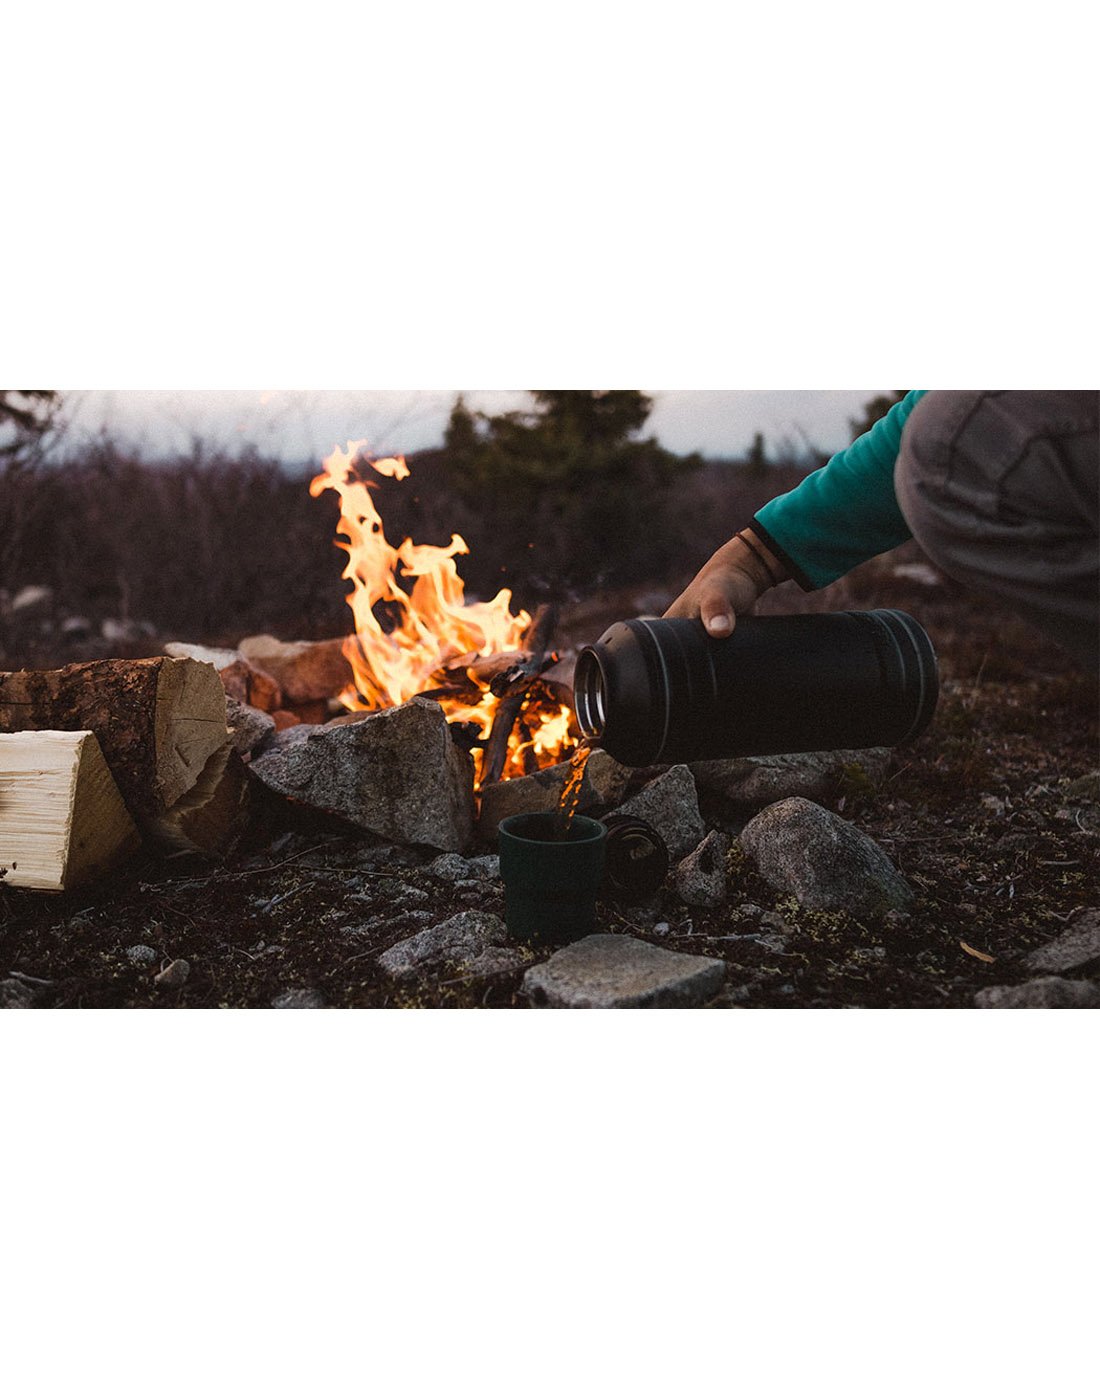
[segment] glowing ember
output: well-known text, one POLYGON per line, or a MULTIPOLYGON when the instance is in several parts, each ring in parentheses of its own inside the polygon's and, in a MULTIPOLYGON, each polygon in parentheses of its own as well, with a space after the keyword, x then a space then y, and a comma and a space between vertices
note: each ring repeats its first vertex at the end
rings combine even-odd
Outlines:
MULTIPOLYGON (((511 590, 503 589, 488 603, 466 603, 454 556, 469 552, 463 538, 454 534, 448 547, 415 544, 407 538, 397 549, 388 543, 371 495, 372 483, 359 477, 356 464, 366 464, 381 476, 402 480, 410 474, 403 456, 370 461, 360 455, 364 441, 352 441, 344 452, 335 448, 309 486, 313 496, 334 488, 342 500, 337 545, 349 554, 343 576, 353 584, 348 599, 355 621, 355 633, 344 645, 356 682, 338 698, 351 710, 377 710, 401 703, 451 681, 457 668, 465 681, 461 695, 436 695, 449 721, 478 724, 480 737, 487 738, 500 701, 488 690, 488 678, 478 671, 476 660, 519 650, 531 617, 523 610, 511 613, 511 590), (374 610, 384 604, 385 627, 374 610)), ((572 710, 534 688, 510 741, 503 777, 511 777, 560 761, 576 742, 569 732, 572 710)))

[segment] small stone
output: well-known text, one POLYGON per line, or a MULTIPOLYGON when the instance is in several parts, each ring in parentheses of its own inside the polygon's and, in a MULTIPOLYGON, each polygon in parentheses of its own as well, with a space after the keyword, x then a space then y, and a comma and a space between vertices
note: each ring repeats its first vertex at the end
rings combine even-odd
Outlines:
POLYGON ((152 947, 140 943, 126 947, 125 952, 128 959, 135 964, 150 964, 156 961, 157 953, 152 947))
POLYGON ((500 859, 498 855, 491 854, 469 858, 466 863, 471 872, 471 878, 483 880, 500 880, 500 859))
POLYGON ((527 971, 522 986, 536 1004, 557 1007, 602 1009, 642 1007, 701 1006, 715 996, 722 984, 727 970, 722 960, 672 952, 626 935, 593 934, 558 951, 546 962, 527 971))
POLYGON ((1024 958, 1023 964, 1028 970, 1046 973, 1062 973, 1078 969, 1100 959, 1100 908, 1085 911, 1071 922, 1064 932, 1042 947, 1035 949, 1024 958))
POLYGON ((987 1009, 1100 1009, 1100 984, 1090 981, 1048 976, 1032 980, 1017 986, 998 986, 985 988, 977 993, 974 1000, 977 1007, 987 1009))
POLYGON ((661 937, 669 934, 671 930, 671 925, 665 921, 661 921, 653 924, 653 932, 661 937))
POLYGON ((468 861, 454 853, 446 853, 434 859, 427 868, 428 873, 445 880, 456 882, 468 878, 470 866, 468 861))
POLYGON ((858 918, 884 914, 888 909, 906 907, 914 897, 911 889, 879 846, 852 824, 804 798, 791 798, 766 808, 746 826, 739 839, 744 850, 754 860, 761 875, 777 891, 794 896, 808 909, 847 911, 858 918))
POLYGON ((336 696, 354 682, 351 665, 344 653, 345 638, 337 638, 314 642, 305 641, 282 642, 269 634, 246 637, 239 643, 239 653, 249 665, 270 675, 280 686, 285 704, 292 709, 296 703, 323 700, 336 696))
POLYGON ((271 1003, 273 1009, 319 1009, 325 1007, 326 1003, 321 993, 314 988, 304 986, 290 987, 276 996, 271 1003))
POLYGON ((154 983, 163 990, 172 990, 182 987, 189 977, 190 965, 188 961, 183 959, 174 959, 154 977, 154 983))
POLYGON ((236 650, 209 647, 195 643, 173 641, 166 644, 163 649, 165 655, 176 658, 186 658, 213 665, 219 672, 231 666, 241 658, 236 650))
POLYGON ((695 848, 706 836, 706 826, 699 810, 695 781, 689 768, 682 764, 671 767, 611 814, 638 817, 650 824, 662 838, 673 860, 682 858, 695 848))
POLYGON ((53 605, 53 589, 44 585, 26 585, 17 591, 11 599, 9 609, 11 613, 40 613, 48 611, 53 605))
POLYGON ((275 679, 263 671, 252 666, 242 657, 238 657, 230 664, 218 670, 227 696, 270 713, 279 710, 282 704, 282 692, 275 679))
MULTIPOLYGON (((570 771, 570 763, 558 763, 526 776, 486 785, 481 791, 479 830, 486 840, 493 839, 500 821, 509 816, 525 813, 556 811, 564 785, 570 771)), ((591 752, 587 761, 577 810, 583 813, 594 807, 613 805, 623 797, 631 772, 603 750, 596 749, 591 752)))
POLYGON ((732 839, 722 831, 711 831, 693 851, 680 862, 676 874, 676 889, 681 900, 691 907, 715 908, 724 903, 727 895, 727 861, 732 839))
POLYGON ((830 798, 839 790, 845 778, 862 780, 874 786, 885 776, 891 752, 888 748, 859 749, 701 761, 689 765, 700 790, 719 795, 740 806, 758 809, 789 797, 801 797, 817 800, 830 798))
POLYGON ((498 916, 472 910, 460 913, 443 922, 398 942, 377 959, 378 966, 388 977, 404 982, 427 977, 482 979, 519 971, 531 961, 530 953, 509 943, 505 924, 498 916))
POLYGON ((240 702, 227 696, 226 709, 231 742, 238 753, 245 757, 263 748, 266 741, 274 737, 276 732, 275 722, 271 715, 253 706, 240 702))
POLYGON ((33 1003, 35 994, 33 988, 27 985, 17 978, 0 979, 0 1009, 28 1009, 33 1003))

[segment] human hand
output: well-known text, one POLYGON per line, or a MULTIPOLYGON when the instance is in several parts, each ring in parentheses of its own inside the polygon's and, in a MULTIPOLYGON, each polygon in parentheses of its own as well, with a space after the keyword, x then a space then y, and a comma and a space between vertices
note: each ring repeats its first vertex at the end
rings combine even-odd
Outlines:
POLYGON ((726 637, 735 629, 737 615, 749 612, 759 597, 770 588, 789 576, 779 561, 750 530, 745 530, 721 547, 702 568, 685 591, 677 598, 665 613, 666 617, 701 618, 709 636, 726 637), (742 536, 751 538, 751 545, 742 536))

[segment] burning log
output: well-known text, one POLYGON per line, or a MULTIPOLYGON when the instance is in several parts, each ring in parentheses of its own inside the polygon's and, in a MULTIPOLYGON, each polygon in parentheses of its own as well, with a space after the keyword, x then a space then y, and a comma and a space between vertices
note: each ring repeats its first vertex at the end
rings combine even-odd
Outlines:
POLYGON ((551 651, 537 657, 531 656, 519 660, 493 675, 489 687, 493 695, 505 699, 524 694, 546 671, 557 663, 560 658, 557 652, 551 651))
POLYGON ((137 849, 141 841, 93 733, 86 731, 66 732, 44 730, 0 735, 0 883, 53 893, 67 891, 103 873, 137 849))
POLYGON ((41 731, 92 731, 126 806, 140 827, 150 827, 197 785, 210 758, 228 745, 225 690, 213 666, 184 658, 157 657, 139 660, 107 660, 79 663, 54 671, 0 672, 0 732, 41 731))
MULTIPOLYGON (((509 742, 513 727, 523 708, 526 692, 526 687, 502 701, 497 709, 485 748, 482 776, 482 784, 494 783, 500 780, 507 759, 509 742)), ((550 605, 541 605, 537 611, 524 639, 525 647, 531 657, 530 665, 538 665, 546 656, 556 619, 556 610, 550 605)))

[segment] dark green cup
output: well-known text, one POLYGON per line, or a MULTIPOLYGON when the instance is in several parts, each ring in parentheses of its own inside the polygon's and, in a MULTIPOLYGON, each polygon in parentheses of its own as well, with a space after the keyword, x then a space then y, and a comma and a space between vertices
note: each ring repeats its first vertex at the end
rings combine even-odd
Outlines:
POLYGON ((583 938, 595 930, 595 903, 603 875, 607 830, 602 823, 584 816, 574 816, 565 839, 561 838, 556 812, 518 814, 504 819, 498 827, 500 867, 505 889, 506 922, 510 936, 527 943, 561 943, 583 938))

